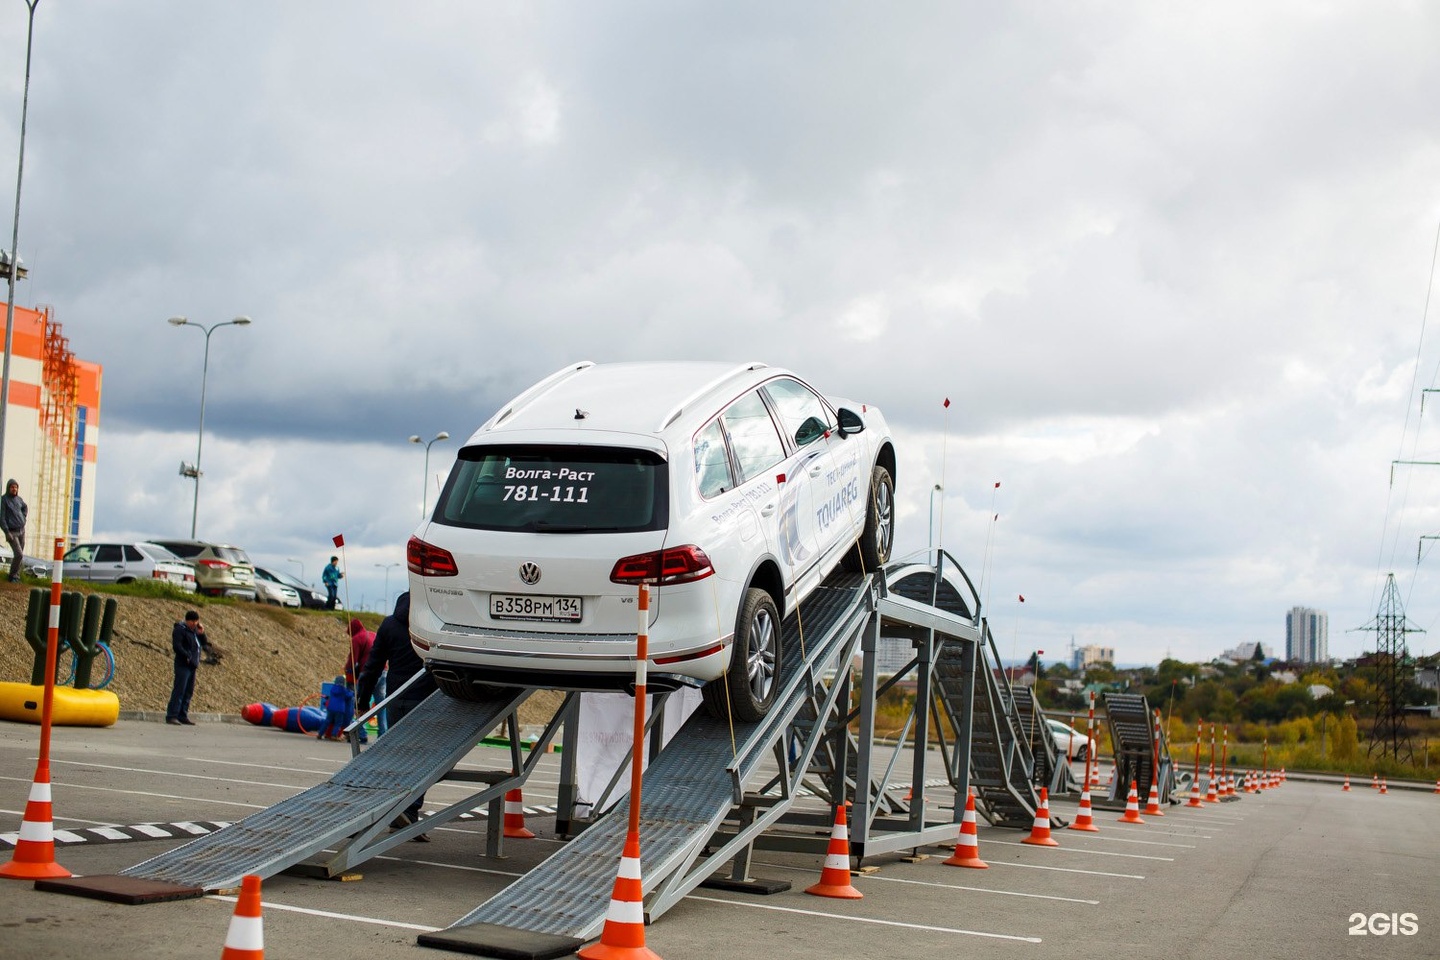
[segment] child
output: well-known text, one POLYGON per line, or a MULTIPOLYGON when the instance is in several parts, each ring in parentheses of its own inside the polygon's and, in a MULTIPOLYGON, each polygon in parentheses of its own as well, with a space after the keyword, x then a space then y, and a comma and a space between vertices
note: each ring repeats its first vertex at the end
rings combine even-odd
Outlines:
POLYGON ((354 692, 345 685, 344 676, 337 676, 325 693, 326 723, 318 735, 321 740, 344 740, 343 731, 353 716, 355 699, 354 692))

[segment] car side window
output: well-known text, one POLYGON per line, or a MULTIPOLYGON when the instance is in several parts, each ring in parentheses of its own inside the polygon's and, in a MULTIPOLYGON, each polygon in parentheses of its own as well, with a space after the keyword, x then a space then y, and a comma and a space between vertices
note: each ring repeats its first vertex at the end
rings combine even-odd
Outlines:
POLYGON ((736 485, 732 473, 723 430, 717 418, 697 432, 693 442, 694 466, 698 488, 701 496, 708 499, 731 489, 736 485))
POLYGON ((826 431, 833 428, 828 407, 815 393, 797 381, 789 379, 778 379, 766 384, 764 389, 774 405, 780 418, 785 431, 797 447, 803 447, 824 436, 826 431))
POLYGON ((122 561, 123 554, 119 545, 113 544, 105 544, 99 546, 96 552, 95 562, 106 563, 117 563, 122 561))
POLYGON ((731 440, 743 482, 762 474, 785 459, 785 450, 770 414, 759 394, 753 391, 737 399, 720 417, 731 440))
POLYGON ((144 559, 143 554, 133 545, 126 544, 123 548, 124 552, 124 557, 127 562, 138 562, 144 559))
POLYGON ((76 563, 89 563, 93 561, 96 548, 94 545, 82 545, 71 550, 64 557, 65 562, 76 563))

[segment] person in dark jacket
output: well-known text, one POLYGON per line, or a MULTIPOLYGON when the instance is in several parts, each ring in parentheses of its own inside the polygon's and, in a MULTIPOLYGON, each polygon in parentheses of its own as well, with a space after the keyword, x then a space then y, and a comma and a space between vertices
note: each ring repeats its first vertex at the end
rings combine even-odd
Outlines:
POLYGON ((25 530, 28 514, 28 508, 25 502, 19 495, 19 488, 17 480, 11 479, 7 481, 5 494, 0 497, 0 527, 12 552, 12 559, 9 575, 10 582, 18 582, 25 546, 25 530))
POLYGON ((183 620, 175 623, 172 630, 172 647, 174 654, 174 678, 166 715, 166 723, 172 725, 195 725, 187 715, 195 685, 195 674, 201 659, 202 643, 198 632, 201 628, 199 614, 192 610, 186 612, 183 620))
MULTIPOLYGON (((394 726, 437 689, 434 680, 424 668, 424 664, 411 645, 409 627, 410 595, 407 591, 398 597, 393 613, 384 619, 377 630, 370 652, 358 679, 357 703, 369 703, 381 675, 388 668, 389 689, 397 690, 417 674, 423 674, 387 706, 390 726, 394 726)), ((423 793, 397 818, 395 825, 402 826, 417 822, 424 798, 423 793)), ((423 834, 414 839, 424 839, 423 834)))

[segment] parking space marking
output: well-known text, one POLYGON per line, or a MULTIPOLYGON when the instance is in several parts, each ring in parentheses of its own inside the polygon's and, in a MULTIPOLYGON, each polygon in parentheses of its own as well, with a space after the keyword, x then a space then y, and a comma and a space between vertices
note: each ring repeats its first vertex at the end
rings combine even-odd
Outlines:
MULTIPOLYGON (((422 932, 437 932, 443 928, 351 914, 341 913, 278 903, 268 900, 262 900, 262 910, 272 910, 296 913, 324 918, 344 920, 422 932)), ((206 895, 205 899, 234 904, 239 899, 235 896, 221 895, 206 895)))
POLYGON ((184 773, 170 770, 160 770, 68 760, 52 760, 52 763, 100 769, 170 777, 179 777, 198 780, 219 782, 229 784, 239 782, 248 785, 273 787, 295 791, 307 789, 307 785, 282 784, 263 781, 237 781, 232 778, 184 773))
POLYGON ((1072 873, 1115 878, 1142 880, 1147 878, 1143 875, 1134 875, 1074 868, 1069 868, 1009 861, 992 861, 990 866, 1014 867, 1072 873))
POLYGON ((1099 905, 1100 901, 1096 900, 1037 894, 943 883, 934 881, 925 881, 903 878, 887 877, 871 874, 856 878, 867 882, 876 881, 901 883, 989 894, 1056 901, 1090 905, 1099 905))
MULTIPOLYGON (((110 787, 68 783, 62 785, 63 790, 86 790, 182 801, 190 803, 208 803, 242 807, 254 810, 264 810, 274 805, 251 804, 235 801, 177 795, 146 791, 128 790, 110 787)), ((32 783, 32 778, 0 777, 0 781, 32 783)))
POLYGON ((859 917, 788 907, 697 895, 692 893, 684 899, 744 908, 788 913, 839 921, 888 926, 928 932, 945 933, 1038 944, 1043 942, 1041 938, 1012 935, 911 923, 874 918, 859 917))
MULTIPOLYGON (((1169 862, 1174 862, 1175 858, 1146 855, 1122 853, 1109 851, 1098 851, 1079 848, 1059 846, 1061 847, 1049 847, 1045 849, 1063 852, 1080 853, 1090 855, 1118 857, 1169 862)), ((992 844, 1022 847, 1027 845, 1020 842, 1010 841, 986 840, 986 844, 992 844)))

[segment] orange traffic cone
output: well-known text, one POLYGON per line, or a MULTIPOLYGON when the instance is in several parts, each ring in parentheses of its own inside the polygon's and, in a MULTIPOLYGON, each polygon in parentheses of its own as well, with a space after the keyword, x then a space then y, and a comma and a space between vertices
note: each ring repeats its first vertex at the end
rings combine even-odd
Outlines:
MULTIPOLYGON (((1344 780, 1343 791, 1348 793, 1351 789, 1350 779, 1347 773, 1344 780)), ((1440 781, 1437 781, 1437 792, 1440 792, 1440 781)))
POLYGON ((1235 775, 1232 773, 1225 777, 1225 796, 1232 797, 1236 796, 1235 775))
POLYGON ((578 956, 585 960, 660 960, 659 956, 645 946, 645 925, 639 835, 632 829, 627 835, 600 940, 578 951, 578 956))
POLYGON ((980 859, 978 851, 978 838, 976 826, 976 814, 973 789, 968 792, 960 827, 958 840, 951 857, 942 863, 945 865, 982 869, 988 868, 988 864, 980 859))
POLYGON ((517 788, 506 792, 504 799, 504 809, 502 821, 503 836, 507 838, 526 839, 535 838, 535 834, 526 827, 522 791, 517 788))
POLYGON ((843 899, 858 899, 864 896, 850 883, 850 872, 847 823, 845 807, 837 804, 832 832, 820 881, 805 890, 806 894, 843 899))
POLYGON ((1165 815, 1160 808, 1159 803, 1158 783, 1152 781, 1149 788, 1146 807, 1143 813, 1147 816, 1163 816, 1165 815))
POLYGON ((1436 794, 1440 794, 1440 779, 1437 779, 1434 791, 1432 791, 1436 794))
POLYGON ((227 932, 221 960, 264 960, 263 925, 261 913, 261 876, 251 874, 243 876, 241 892, 227 932))
POLYGON ((1069 826, 1068 829, 1090 832, 1098 832, 1099 828, 1095 825, 1093 820, 1090 793, 1088 789, 1082 790, 1079 805, 1075 818, 1069 826))
POLYGON ((1207 779, 1207 787, 1204 802, 1213 804, 1218 803, 1219 799, 1216 792, 1216 785, 1214 773, 1212 768, 1207 779))
POLYGON ((51 785, 47 764, 38 767, 31 788, 11 861, 0 867, 0 877, 23 879, 63 878, 72 876, 71 872, 56 864, 54 851, 51 785))
POLYGON ((1372 773, 1372 789, 1379 789, 1379 777, 1378 773, 1372 773))
POLYGON ((1385 778, 1380 778, 1379 794, 1384 795, 1388 793, 1387 783, 1385 778))
POLYGON ((1125 810, 1118 822, 1142 824, 1146 822, 1140 816, 1137 782, 1132 779, 1127 797, 1125 810))
POLYGON ((1054 840, 1051 834, 1048 805, 1048 788, 1042 787, 1040 791, 1040 800, 1033 823, 1031 834, 1020 842, 1027 844, 1045 846, 1059 846, 1058 842, 1054 840))

